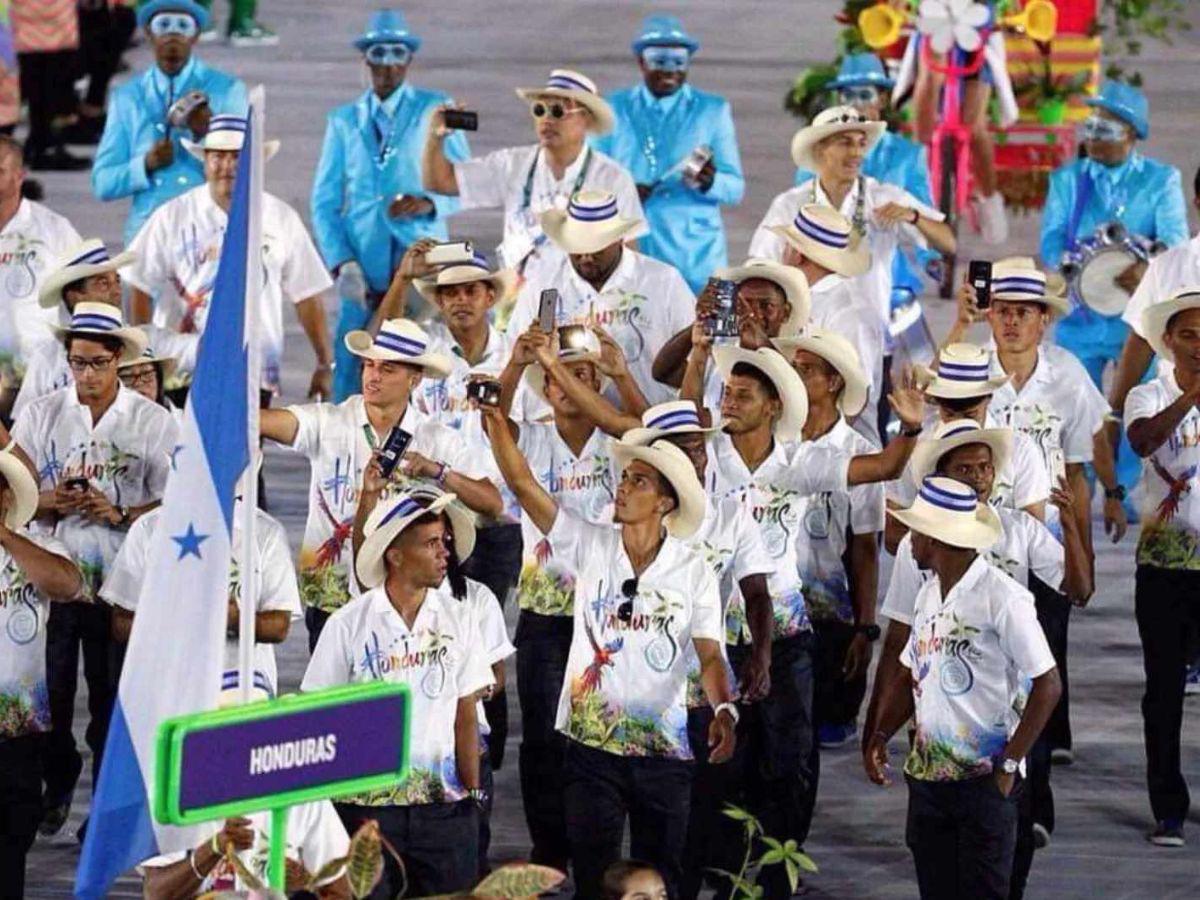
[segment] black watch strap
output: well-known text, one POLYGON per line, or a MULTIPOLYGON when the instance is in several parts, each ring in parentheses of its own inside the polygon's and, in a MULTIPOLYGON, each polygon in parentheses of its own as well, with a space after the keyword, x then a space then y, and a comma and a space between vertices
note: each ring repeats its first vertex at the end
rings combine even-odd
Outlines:
POLYGON ((1111 499, 1121 501, 1123 502, 1126 498, 1127 494, 1125 487, 1123 485, 1119 485, 1115 488, 1110 490, 1105 488, 1105 495, 1106 499, 1111 499))
POLYGON ((854 629, 855 633, 865 635, 869 642, 878 640, 881 635, 881 629, 879 625, 875 623, 869 624, 855 624, 854 629))

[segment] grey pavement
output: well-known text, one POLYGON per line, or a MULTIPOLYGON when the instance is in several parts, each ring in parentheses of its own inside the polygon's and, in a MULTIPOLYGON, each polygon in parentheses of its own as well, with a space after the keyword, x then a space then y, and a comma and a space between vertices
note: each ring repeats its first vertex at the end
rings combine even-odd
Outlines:
MULTIPOLYGON (((660 9, 676 12, 705 43, 691 76, 696 85, 723 93, 732 101, 748 183, 745 201, 725 215, 733 258, 743 253, 752 230, 772 197, 792 183, 787 147, 796 123, 781 109, 784 92, 801 66, 833 56, 835 0, 699 0, 659 4, 565 0, 551 2, 440 0, 405 4, 411 25, 426 41, 410 74, 415 83, 445 90, 481 112, 481 130, 471 142, 477 152, 531 140, 527 116, 511 88, 539 82, 559 64, 580 68, 608 91, 636 75, 627 47, 642 14, 660 9)), ((1059 822, 1050 847, 1036 854, 1029 897, 1188 898, 1200 896, 1200 815, 1193 813, 1189 825, 1192 845, 1180 851, 1151 848, 1142 837, 1148 826, 1139 704, 1142 682, 1140 651, 1132 610, 1132 534, 1115 548, 1098 537, 1097 594, 1088 610, 1074 615, 1071 656, 1072 706, 1077 763, 1053 773, 1059 822)), ((268 133, 283 140, 282 152, 267 166, 267 187, 307 216, 308 194, 327 110, 356 96, 367 84, 349 43, 375 3, 358 0, 261 0, 262 15, 282 36, 278 48, 236 51, 211 44, 200 49, 203 58, 267 88, 268 133)), ((911 861, 903 842, 905 793, 902 785, 880 790, 866 783, 854 748, 825 754, 816 818, 808 850, 822 869, 810 882, 812 897, 916 897, 911 861)), ((1144 72, 1153 106, 1153 132, 1147 151, 1182 168, 1188 185, 1200 159, 1195 89, 1200 79, 1200 5, 1192 2, 1189 14, 1197 31, 1171 48, 1151 44, 1136 65, 1144 72)), ((29 897, 69 895, 78 856, 73 834, 83 818, 91 785, 83 781, 68 826, 54 840, 39 840, 29 860, 29 897)), ((82 233, 118 242, 125 212, 121 204, 101 205, 90 196, 85 174, 45 177, 49 205, 70 217, 82 233)), ((514 719, 508 763, 497 776, 493 860, 520 859, 528 848, 519 795, 515 747, 521 733, 514 689, 510 691, 514 719)), ((272 509, 298 543, 304 519, 307 464, 293 455, 271 449, 265 470, 272 509)), ((313 361, 297 323, 289 326, 284 383, 285 401, 302 400, 313 361)), ((300 623, 278 654, 282 691, 296 690, 308 655, 300 623)), ((1191 699, 1184 732, 1184 769, 1200 787, 1200 703, 1191 699)), ((498 216, 471 214, 455 220, 454 230, 490 249, 500 236, 498 216)), ((1036 218, 1015 219, 1008 252, 1036 251, 1036 218)), ((925 309, 939 335, 949 325, 949 306, 930 298, 925 309)), ((139 895, 138 879, 128 876, 115 887, 113 896, 139 895)), ((149 56, 141 49, 128 57, 137 70, 149 56)), ((968 259, 977 242, 964 239, 959 259, 968 259)), ((82 678, 77 723, 85 716, 82 678)))

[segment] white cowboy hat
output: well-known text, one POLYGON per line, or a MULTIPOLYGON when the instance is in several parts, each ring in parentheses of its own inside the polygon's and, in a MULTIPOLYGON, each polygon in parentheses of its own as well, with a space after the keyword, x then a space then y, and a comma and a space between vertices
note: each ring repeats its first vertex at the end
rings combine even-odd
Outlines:
POLYGON ((871 121, 852 106, 834 106, 820 112, 809 125, 796 132, 791 143, 791 153, 793 161, 797 167, 816 172, 818 165, 812 153, 814 147, 823 140, 836 134, 851 131, 862 131, 866 136, 868 150, 877 142, 886 129, 886 124, 880 121, 871 121))
MULTIPOLYGON (((218 113, 211 118, 208 130, 202 140, 197 142, 184 138, 180 141, 187 152, 202 162, 206 151, 240 151, 244 144, 247 121, 245 117, 218 113)), ((264 159, 269 161, 280 149, 280 140, 267 140, 264 144, 264 159)))
POLYGON ((69 324, 62 326, 51 326, 59 342, 65 345, 68 335, 114 337, 120 340, 124 346, 123 359, 139 358, 148 344, 148 338, 140 328, 124 325, 121 309, 105 303, 81 302, 75 305, 69 324))
POLYGON ((353 355, 378 361, 395 362, 421 367, 428 378, 443 379, 449 375, 453 367, 451 360, 442 354, 428 352, 429 336, 420 326, 408 319, 391 319, 383 321, 377 334, 373 336, 367 331, 357 330, 347 333, 344 339, 345 346, 353 355))
POLYGON ((62 300, 62 291, 67 285, 94 275, 118 270, 136 261, 136 254, 127 250, 111 258, 103 242, 96 237, 82 242, 71 249, 57 261, 55 269, 48 274, 40 287, 38 300, 40 307, 50 309, 56 307, 62 300))
POLYGON ((998 515, 989 505, 979 503, 976 493, 971 487, 954 479, 934 476, 924 478, 913 505, 905 509, 887 509, 888 513, 912 531, 929 536, 941 542, 955 547, 985 551, 1000 539, 1002 531, 998 515))
POLYGON ((807 279, 799 269, 770 259, 749 258, 742 265, 716 270, 714 277, 739 283, 754 279, 762 279, 774 283, 784 292, 786 301, 791 305, 791 313, 780 329, 779 336, 789 336, 799 333, 807 324, 811 310, 811 297, 807 279))
POLYGON ((942 348, 937 358, 936 369, 918 365, 915 370, 918 381, 922 382, 924 393, 929 397, 951 400, 989 396, 1009 381, 1009 376, 1003 373, 991 375, 991 355, 987 349, 970 343, 953 343, 942 348))
POLYGON ((804 255, 825 268, 845 277, 854 277, 865 273, 870 266, 870 252, 868 242, 854 235, 850 221, 839 212, 829 207, 813 203, 802 205, 791 224, 770 226, 770 230, 781 236, 804 255))
POLYGON ((566 209, 551 208, 540 214, 540 224, 547 237, 567 254, 596 253, 623 239, 639 226, 639 220, 620 217, 615 195, 608 191, 584 190, 575 193, 571 198, 566 209))
POLYGON ((992 268, 991 298, 1012 302, 1036 302, 1044 305, 1052 317, 1064 316, 1071 312, 1071 305, 1065 294, 1065 285, 1059 277, 1049 277, 1038 268, 1032 257, 1014 256, 995 261, 992 268))
POLYGON ((704 488, 697 477, 695 467, 687 455, 679 448, 665 440, 658 440, 649 445, 637 445, 614 439, 610 442, 611 454, 621 472, 634 460, 639 460, 651 466, 665 477, 674 489, 678 499, 678 507, 664 518, 664 525, 673 537, 685 540, 693 536, 703 522, 707 509, 707 500, 704 488))
POLYGON ((162 366, 161 378, 165 381, 175 370, 177 366, 177 358, 166 356, 157 356, 151 347, 147 346, 139 356, 122 358, 118 364, 118 370, 124 369, 145 364, 157 364, 162 366))
POLYGON ((376 587, 383 583, 386 576, 385 552, 399 534, 416 519, 427 513, 445 512, 449 518, 454 537, 455 552, 460 562, 465 561, 473 551, 476 537, 473 518, 457 501, 456 495, 425 487, 395 494, 380 502, 371 513, 363 527, 364 539, 355 560, 355 568, 358 579, 368 589, 376 587))
POLYGON ((517 88, 516 93, 522 99, 528 101, 547 97, 573 100, 588 110, 593 120, 593 131, 598 134, 605 134, 612 130, 615 120, 612 108, 600 95, 594 82, 579 72, 567 69, 555 69, 551 73, 545 85, 541 87, 531 88, 517 88))
POLYGON ((763 347, 755 350, 749 350, 736 346, 715 346, 713 350, 713 358, 723 382, 727 382, 734 367, 741 362, 756 368, 767 376, 775 387, 783 407, 783 413, 775 427, 775 433, 778 438, 785 441, 799 440, 808 412, 808 400, 802 379, 789 362, 776 349, 763 347))
POLYGON ((5 526, 14 531, 19 531, 31 520, 36 512, 38 501, 38 488, 28 468, 22 460, 12 452, 12 443, 8 447, 0 451, 0 474, 7 483, 13 494, 13 505, 6 511, 5 526))
POLYGON ((415 286, 423 298, 436 305, 438 287, 470 283, 480 281, 489 283, 495 292, 497 303, 507 299, 512 293, 517 281, 516 272, 511 269, 504 269, 492 272, 489 267, 485 258, 477 253, 471 262, 450 265, 442 268, 435 274, 416 280, 415 286))
POLYGON ((1000 472, 1010 459, 1014 439, 1012 430, 1007 428, 983 428, 973 419, 959 419, 941 423, 935 428, 931 437, 918 441, 910 458, 910 470, 915 481, 919 483, 934 473, 940 459, 954 449, 971 444, 985 444, 991 449, 993 470, 1000 472))
POLYGON ((771 340, 773 344, 789 362, 794 362, 796 350, 805 350, 822 358, 836 370, 845 383, 837 402, 839 410, 847 417, 857 416, 867 404, 870 382, 862 367, 857 351, 849 341, 833 332, 813 328, 796 337, 782 337, 771 340))
POLYGON ((1147 341, 1155 352, 1164 359, 1174 363, 1174 353, 1168 348, 1164 339, 1165 333, 1172 317, 1181 312, 1192 309, 1200 308, 1200 285, 1177 292, 1165 301, 1152 304, 1144 310, 1142 317, 1143 331, 1147 341))
POLYGON ((630 429, 621 436, 621 441, 626 444, 637 445, 647 445, 661 437, 680 434, 707 434, 720 431, 719 427, 702 427, 695 402, 690 400, 678 400, 661 403, 646 409, 641 416, 642 426, 630 429))
MULTIPOLYGON (((600 360, 601 354, 599 339, 590 329, 585 326, 572 332, 579 337, 574 346, 564 346, 560 344, 558 351, 558 360, 564 364, 570 364, 580 362, 590 362, 594 364, 600 360)), ((538 397, 544 397, 546 384, 545 372, 541 365, 535 362, 526 367, 523 377, 528 388, 538 397)), ((564 327, 569 326, 559 326, 560 335, 564 327)))

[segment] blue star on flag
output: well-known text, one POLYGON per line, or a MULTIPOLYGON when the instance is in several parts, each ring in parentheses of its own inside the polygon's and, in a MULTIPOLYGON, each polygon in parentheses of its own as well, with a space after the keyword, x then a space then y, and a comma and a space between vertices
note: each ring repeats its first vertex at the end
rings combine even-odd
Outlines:
POLYGON ((193 555, 198 559, 202 558, 200 550, 201 543, 208 539, 209 535, 196 533, 192 523, 188 523, 187 531, 182 535, 171 537, 179 546, 179 552, 178 561, 189 555, 193 555))

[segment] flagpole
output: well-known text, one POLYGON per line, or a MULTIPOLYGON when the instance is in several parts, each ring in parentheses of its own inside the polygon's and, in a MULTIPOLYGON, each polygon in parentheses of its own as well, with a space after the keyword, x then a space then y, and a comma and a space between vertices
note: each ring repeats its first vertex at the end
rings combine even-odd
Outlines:
POLYGON ((239 703, 249 703, 252 697, 256 614, 259 585, 255 528, 258 503, 258 481, 254 463, 259 450, 260 431, 259 418, 261 371, 259 327, 260 294, 263 286, 261 222, 264 150, 265 92, 261 84, 250 91, 248 133, 252 149, 246 272, 245 337, 247 352, 247 369, 248 459, 239 522, 241 542, 240 565, 241 590, 238 665, 239 703))

